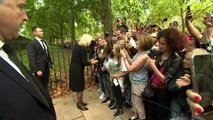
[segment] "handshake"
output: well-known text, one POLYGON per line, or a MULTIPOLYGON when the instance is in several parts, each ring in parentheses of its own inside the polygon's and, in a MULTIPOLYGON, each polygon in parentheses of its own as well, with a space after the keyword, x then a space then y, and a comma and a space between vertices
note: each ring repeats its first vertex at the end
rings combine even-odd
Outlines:
POLYGON ((91 65, 97 64, 95 63, 98 63, 98 60, 92 59, 91 59, 88 61, 92 64, 91 65))

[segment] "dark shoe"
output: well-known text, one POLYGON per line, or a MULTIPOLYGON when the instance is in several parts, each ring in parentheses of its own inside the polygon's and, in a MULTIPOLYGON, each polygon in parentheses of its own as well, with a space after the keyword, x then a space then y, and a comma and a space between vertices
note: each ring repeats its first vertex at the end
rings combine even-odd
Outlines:
POLYGON ((83 111, 85 111, 89 109, 83 105, 79 104, 77 104, 77 108, 83 111))
POLYGON ((88 103, 84 103, 83 101, 83 105, 86 106, 88 105, 88 103))
POLYGON ((124 103, 126 108, 131 108, 132 106, 132 105, 128 103, 124 103))
POLYGON ((127 120, 137 120, 140 119, 134 116, 131 117, 127 120))
POLYGON ((121 109, 117 109, 117 110, 113 116, 116 118, 118 118, 123 114, 123 110, 121 109))
POLYGON ((110 99, 108 96, 106 99, 105 99, 100 103, 104 103, 104 104, 108 102, 110 99))
POLYGON ((110 102, 108 106, 110 108, 112 108, 113 107, 115 102, 113 101, 115 100, 110 100, 110 102))
POLYGON ((118 108, 119 107, 115 104, 114 106, 109 109, 112 111, 116 111, 118 108))

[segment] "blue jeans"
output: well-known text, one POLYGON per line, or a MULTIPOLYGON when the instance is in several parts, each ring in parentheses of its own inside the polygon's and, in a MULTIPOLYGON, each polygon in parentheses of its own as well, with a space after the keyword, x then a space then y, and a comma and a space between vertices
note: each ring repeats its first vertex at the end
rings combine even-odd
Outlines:
POLYGON ((103 82, 106 94, 106 96, 110 98, 111 100, 114 99, 114 94, 110 80, 110 75, 106 74, 101 74, 101 75, 103 82))
POLYGON ((171 118, 181 117, 185 117, 189 119, 190 117, 190 112, 188 111, 190 111, 188 107, 187 106, 183 106, 179 104, 175 98, 174 97, 171 101, 171 109, 170 110, 171 114, 171 118))
POLYGON ((99 87, 100 87, 102 92, 105 93, 106 93, 103 81, 104 81, 102 77, 102 74, 100 72, 97 76, 99 83, 99 87))
POLYGON ((190 120, 206 120, 204 118, 200 117, 192 117, 192 119, 190 120))

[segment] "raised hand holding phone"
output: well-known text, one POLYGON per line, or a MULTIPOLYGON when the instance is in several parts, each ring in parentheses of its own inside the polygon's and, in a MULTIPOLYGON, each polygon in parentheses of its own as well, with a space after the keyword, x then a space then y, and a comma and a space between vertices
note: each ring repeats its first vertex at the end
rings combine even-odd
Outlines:
POLYGON ((199 94, 200 97, 201 95, 202 100, 199 101, 199 105, 202 106, 203 110, 201 113, 203 113, 207 114, 211 112, 213 112, 213 87, 212 89, 213 81, 213 64, 212 60, 213 56, 212 54, 206 54, 208 53, 201 55, 192 55, 191 60, 190 58, 191 66, 191 75, 193 87, 193 91, 199 94))

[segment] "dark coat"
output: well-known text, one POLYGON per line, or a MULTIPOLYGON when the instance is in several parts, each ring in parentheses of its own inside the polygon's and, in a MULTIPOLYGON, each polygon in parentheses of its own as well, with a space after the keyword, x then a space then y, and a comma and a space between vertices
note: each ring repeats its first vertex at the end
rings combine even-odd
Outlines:
POLYGON ((28 69, 21 63, 21 64, 24 68, 26 72, 32 79, 41 93, 44 97, 44 99, 43 100, 41 96, 32 85, 31 83, 27 82, 28 81, 24 78, 12 67, 4 60, 0 57, 0 120, 56 120, 56 116, 52 101, 47 91, 36 79, 28 69))
POLYGON ((87 51, 85 47, 79 45, 75 45, 73 48, 71 62, 70 66, 69 79, 70 80, 69 85, 70 89, 74 91, 79 92, 83 91, 85 89, 84 82, 85 84, 84 75, 84 70, 85 66, 90 65, 90 62, 88 62, 87 51))

